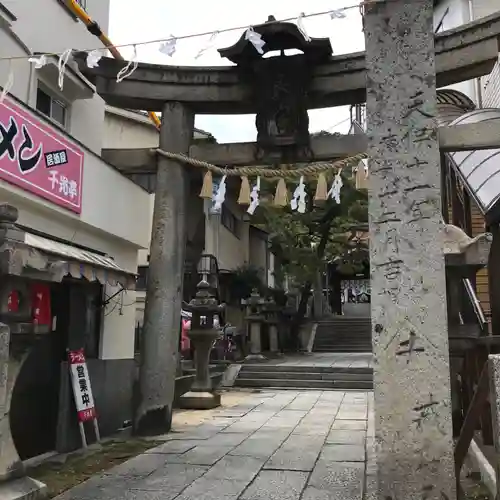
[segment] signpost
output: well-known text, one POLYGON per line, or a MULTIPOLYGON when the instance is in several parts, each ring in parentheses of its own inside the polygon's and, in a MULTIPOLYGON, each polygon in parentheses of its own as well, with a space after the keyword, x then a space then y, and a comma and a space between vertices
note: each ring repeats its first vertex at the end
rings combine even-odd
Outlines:
POLYGON ((70 372, 72 383, 74 398, 78 416, 79 426, 83 447, 86 448, 87 444, 85 433, 84 423, 92 419, 94 427, 97 442, 100 442, 100 436, 95 406, 90 381, 83 348, 76 351, 68 351, 68 356, 70 372))

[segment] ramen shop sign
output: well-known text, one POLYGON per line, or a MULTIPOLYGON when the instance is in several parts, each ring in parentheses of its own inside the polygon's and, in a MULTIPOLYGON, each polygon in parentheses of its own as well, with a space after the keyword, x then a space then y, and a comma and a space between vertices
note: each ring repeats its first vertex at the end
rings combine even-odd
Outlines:
POLYGON ((11 99, 5 99, 0 105, 0 179, 76 213, 81 213, 84 151, 55 129, 43 122, 33 113, 16 104, 11 99))

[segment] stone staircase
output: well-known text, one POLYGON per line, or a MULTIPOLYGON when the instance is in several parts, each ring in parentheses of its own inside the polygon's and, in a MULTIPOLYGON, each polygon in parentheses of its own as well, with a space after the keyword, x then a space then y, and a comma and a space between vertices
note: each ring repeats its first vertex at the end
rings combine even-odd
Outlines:
POLYGON ((234 385, 237 387, 295 389, 326 389, 349 390, 371 390, 373 386, 373 368, 365 367, 298 366, 260 363, 262 364, 243 364, 234 385))
POLYGON ((371 331, 371 319, 368 317, 362 317, 336 316, 320 322, 319 321, 313 346, 313 352, 362 353, 372 352, 371 331))

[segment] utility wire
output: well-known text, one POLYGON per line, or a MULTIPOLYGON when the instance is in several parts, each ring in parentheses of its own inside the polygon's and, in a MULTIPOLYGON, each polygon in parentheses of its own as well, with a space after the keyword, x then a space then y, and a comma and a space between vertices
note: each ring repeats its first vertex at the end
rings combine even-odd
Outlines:
MULTIPOLYGON (((172 41, 184 40, 188 39, 216 34, 226 33, 235 31, 245 30, 254 25, 247 25, 221 29, 192 34, 176 36, 171 35, 165 38, 151 40, 132 43, 113 45, 115 48, 134 47, 172 41)), ((294 21, 298 19, 302 19, 326 15, 330 15, 335 19, 334 13, 342 13, 349 10, 356 9, 361 9, 365 4, 386 3, 393 0, 365 0, 363 2, 325 11, 318 12, 280 19, 280 20, 271 21, 264 23, 268 25, 286 22, 294 21)), ((28 56, 0 57, 0 61, 5 60, 20 60, 32 58, 33 54, 28 56)), ((60 56, 63 52, 59 53, 53 52, 42 52, 35 55, 60 56)), ((96 47, 84 49, 73 49, 77 52, 92 52, 96 47)))

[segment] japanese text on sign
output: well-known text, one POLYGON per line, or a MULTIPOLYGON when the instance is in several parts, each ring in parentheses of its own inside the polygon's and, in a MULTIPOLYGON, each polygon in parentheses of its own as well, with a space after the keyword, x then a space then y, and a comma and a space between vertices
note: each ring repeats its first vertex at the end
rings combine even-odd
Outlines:
POLYGON ((0 178, 29 192, 77 213, 81 213, 84 151, 67 137, 22 106, 17 104, 7 97, 0 105, 0 178))
POLYGON ((85 357, 82 349, 77 351, 70 351, 68 355, 70 366, 70 370, 75 401, 79 421, 84 422, 96 418, 96 414, 92 392, 85 357))

